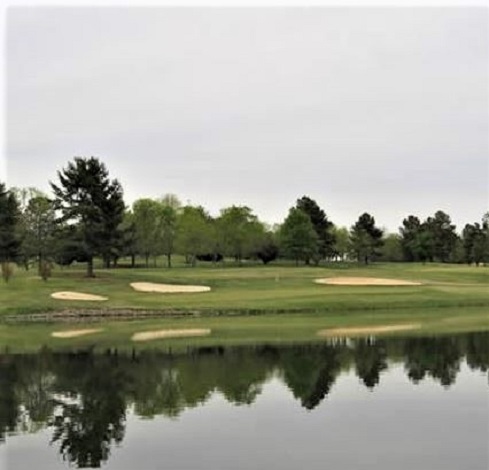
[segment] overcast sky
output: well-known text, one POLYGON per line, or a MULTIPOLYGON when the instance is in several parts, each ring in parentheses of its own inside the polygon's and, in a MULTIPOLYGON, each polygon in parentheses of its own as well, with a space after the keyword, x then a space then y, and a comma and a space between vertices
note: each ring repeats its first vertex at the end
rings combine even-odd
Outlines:
POLYGON ((460 230, 465 223, 478 221, 489 208, 488 65, 488 9, 476 8, 147 8, 9 8, 7 16, 7 147, 7 179, 10 186, 34 186, 48 190, 48 182, 74 156, 97 156, 105 162, 111 175, 122 182, 128 204, 140 197, 157 197, 171 191, 184 201, 202 205, 216 215, 220 208, 234 204, 248 204, 265 222, 280 222, 298 197, 306 194, 315 199, 336 224, 351 226, 362 212, 370 212, 379 224, 394 232, 409 213, 424 218, 441 209, 449 213, 460 230))

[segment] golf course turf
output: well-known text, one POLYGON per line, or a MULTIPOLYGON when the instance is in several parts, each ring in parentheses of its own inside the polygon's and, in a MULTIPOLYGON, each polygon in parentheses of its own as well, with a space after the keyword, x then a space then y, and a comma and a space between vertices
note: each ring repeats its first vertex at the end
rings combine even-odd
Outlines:
POLYGON ((252 264, 238 267, 231 263, 221 266, 201 266, 194 268, 181 264, 173 268, 96 270, 96 278, 84 278, 84 265, 74 268, 56 268, 51 279, 43 281, 32 271, 17 270, 11 281, 0 285, 0 347, 16 351, 35 350, 43 346, 66 348, 78 347, 111 348, 135 347, 130 338, 137 332, 170 329, 210 329, 213 333, 200 337, 162 337, 142 343, 138 347, 206 345, 217 344, 244 344, 270 342, 320 341, 322 337, 317 332, 330 329, 344 329, 354 334, 368 334, 368 327, 374 327, 375 334, 407 334, 402 325, 415 324, 419 326, 408 334, 426 334, 489 330, 489 268, 460 265, 389 263, 364 266, 354 263, 334 264, 319 267, 278 265, 266 266, 252 264), (210 286, 209 292, 177 293, 137 292, 129 285, 135 282, 177 285, 210 286), (414 282, 420 285, 360 285, 339 285, 317 284, 315 279, 340 278, 368 278, 414 282), (62 291, 79 292, 107 297, 103 303, 83 300, 61 300, 52 298, 51 294, 62 291), (67 330, 85 329, 87 325, 101 330, 91 334, 53 338, 52 333, 67 330))

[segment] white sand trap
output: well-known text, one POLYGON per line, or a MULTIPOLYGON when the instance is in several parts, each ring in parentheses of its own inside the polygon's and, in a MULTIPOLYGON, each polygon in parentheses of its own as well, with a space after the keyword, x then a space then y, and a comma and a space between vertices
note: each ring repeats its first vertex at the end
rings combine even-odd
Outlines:
POLYGON ((158 330, 135 333, 131 339, 134 341, 146 341, 155 339, 168 338, 191 337, 205 336, 211 333, 211 329, 166 329, 162 330, 158 330))
POLYGON ((183 285, 161 284, 157 283, 141 282, 136 282, 130 284, 133 289, 137 291, 143 292, 164 293, 190 293, 207 292, 211 290, 211 288, 207 286, 183 285))
POLYGON ((73 330, 57 331, 52 333, 51 336, 57 338, 72 338, 91 334, 96 333, 103 331, 103 329, 79 329, 77 330, 73 330))
POLYGON ((418 329, 422 326, 419 324, 401 324, 399 325, 387 325, 375 326, 357 327, 345 328, 327 329, 318 331, 317 334, 320 336, 345 336, 386 333, 411 330, 418 329))
POLYGON ((403 280, 391 279, 378 278, 362 277, 334 277, 330 278, 315 279, 315 282, 319 284, 337 285, 358 286, 370 286, 374 285, 379 286, 410 286, 421 285, 421 283, 417 282, 403 280))
POLYGON ((105 301, 109 298, 102 296, 77 292, 72 292, 64 291, 62 292, 56 292, 50 295, 52 298, 60 300, 72 300, 93 301, 105 301))

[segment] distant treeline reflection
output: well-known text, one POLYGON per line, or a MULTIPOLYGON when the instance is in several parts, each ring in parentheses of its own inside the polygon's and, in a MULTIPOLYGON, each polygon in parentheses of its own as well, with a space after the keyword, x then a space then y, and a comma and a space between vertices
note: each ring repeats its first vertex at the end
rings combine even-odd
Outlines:
POLYGON ((219 392, 231 403, 242 405, 253 403, 269 378, 279 376, 304 408, 312 410, 325 399, 341 374, 353 370, 365 386, 372 389, 379 384, 383 372, 393 363, 403 363, 407 375, 414 384, 428 377, 447 387, 455 383, 461 364, 465 360, 471 370, 489 371, 489 332, 453 336, 378 339, 370 338, 352 340, 340 339, 318 345, 235 347, 194 349, 185 354, 174 355, 161 351, 142 351, 125 354, 112 350, 103 355, 89 352, 60 353, 44 350, 35 355, 0 355, 0 444, 8 433, 34 432, 45 427, 52 429, 52 441, 65 459, 79 467, 98 467, 109 458, 111 446, 124 439, 126 414, 129 407, 140 417, 149 418, 159 415, 175 418, 184 410, 203 404, 214 392, 219 392))

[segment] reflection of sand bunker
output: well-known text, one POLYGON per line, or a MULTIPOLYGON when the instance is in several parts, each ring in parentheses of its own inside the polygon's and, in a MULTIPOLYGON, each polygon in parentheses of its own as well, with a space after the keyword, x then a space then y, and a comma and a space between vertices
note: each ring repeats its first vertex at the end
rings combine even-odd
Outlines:
POLYGON ((207 292, 211 290, 208 286, 183 285, 161 284, 157 283, 141 282, 130 283, 130 286, 137 291, 144 292, 169 293, 186 293, 207 292))
POLYGON ((57 331, 52 333, 51 336, 58 338, 71 338, 95 333, 103 331, 103 329, 98 328, 100 329, 85 329, 73 330, 57 331))
POLYGON ((62 300, 72 300, 93 301, 104 301, 109 299, 102 296, 96 295, 77 292, 71 292, 65 291, 63 292, 58 292, 51 294, 51 298, 62 300))
POLYGON ((378 278, 362 277, 333 277, 331 278, 316 279, 315 282, 321 284, 338 285, 361 286, 377 285, 384 286, 409 286, 420 285, 422 283, 403 280, 391 279, 378 278))
POLYGON ((168 338, 190 337, 205 336, 211 333, 210 329, 204 328, 206 329, 169 329, 150 331, 136 333, 130 338, 134 341, 146 341, 155 339, 168 338))
POLYGON ((355 327, 345 328, 327 329, 318 331, 317 334, 320 336, 343 336, 371 334, 387 333, 401 331, 411 330, 420 328, 422 326, 419 324, 402 324, 400 325, 385 325, 377 326, 355 327))

